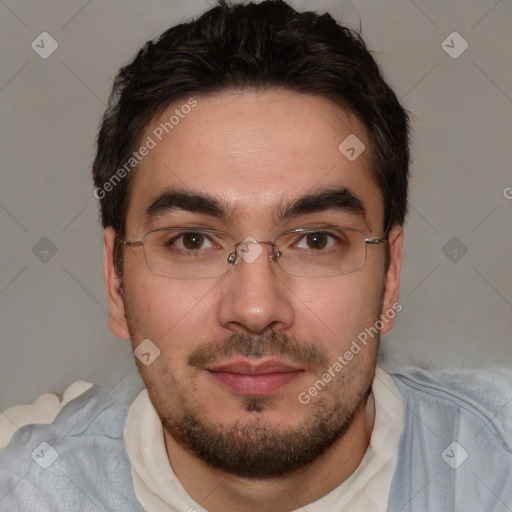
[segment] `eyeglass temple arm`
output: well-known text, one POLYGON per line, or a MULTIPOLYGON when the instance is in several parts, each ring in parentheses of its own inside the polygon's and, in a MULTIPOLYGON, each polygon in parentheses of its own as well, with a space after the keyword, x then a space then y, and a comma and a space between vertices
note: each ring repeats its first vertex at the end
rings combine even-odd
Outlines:
POLYGON ((388 236, 389 238, 389 233, 391 226, 391 219, 387 222, 387 226, 382 236, 383 237, 375 238, 369 238, 365 239, 365 243, 368 244, 377 244, 384 243, 389 241, 388 236))
POLYGON ((116 238, 120 244, 125 245, 131 247, 135 247, 142 246, 143 244, 143 240, 139 240, 133 241, 124 240, 116 236, 116 238))
POLYGON ((385 237, 387 235, 383 235, 383 237, 379 238, 369 238, 365 239, 365 243, 368 244, 379 244, 384 243, 388 241, 385 237))

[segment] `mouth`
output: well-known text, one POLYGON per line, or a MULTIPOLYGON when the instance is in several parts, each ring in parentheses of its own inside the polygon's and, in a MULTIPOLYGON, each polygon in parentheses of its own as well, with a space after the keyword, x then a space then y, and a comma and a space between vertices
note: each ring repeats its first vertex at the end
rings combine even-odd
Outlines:
POLYGON ((296 379, 305 372, 304 368, 273 358, 253 358, 241 357, 225 362, 211 365, 205 368, 211 378, 226 388, 237 394, 247 396, 262 396, 269 395, 276 392, 292 381, 296 379))

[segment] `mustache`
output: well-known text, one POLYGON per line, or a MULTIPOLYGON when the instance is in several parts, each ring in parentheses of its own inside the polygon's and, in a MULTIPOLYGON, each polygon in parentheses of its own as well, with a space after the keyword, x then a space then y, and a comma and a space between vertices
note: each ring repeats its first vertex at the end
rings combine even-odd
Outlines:
POLYGON ((282 333, 272 331, 265 335, 253 337, 245 333, 235 333, 228 338, 203 345, 195 349, 189 356, 187 362, 189 366, 199 369, 224 359, 238 355, 246 357, 282 357, 287 358, 299 364, 314 374, 321 375, 329 365, 329 357, 319 348, 313 344, 301 344, 294 337, 290 337, 282 333))

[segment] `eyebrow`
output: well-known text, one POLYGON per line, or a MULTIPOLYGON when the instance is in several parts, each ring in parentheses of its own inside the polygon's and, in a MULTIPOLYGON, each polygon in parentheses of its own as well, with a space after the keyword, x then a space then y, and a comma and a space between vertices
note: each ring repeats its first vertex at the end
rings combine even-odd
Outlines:
MULTIPOLYGON (((287 201, 278 206, 273 213, 273 221, 277 224, 304 215, 332 210, 347 213, 361 218, 366 222, 366 210, 361 200, 346 187, 330 187, 300 196, 287 201)), ((206 215, 217 218, 225 222, 229 222, 236 216, 238 209, 218 198, 207 193, 192 192, 187 190, 169 188, 155 198, 144 212, 144 222, 147 226, 151 221, 160 216, 173 211, 179 210, 206 215)))

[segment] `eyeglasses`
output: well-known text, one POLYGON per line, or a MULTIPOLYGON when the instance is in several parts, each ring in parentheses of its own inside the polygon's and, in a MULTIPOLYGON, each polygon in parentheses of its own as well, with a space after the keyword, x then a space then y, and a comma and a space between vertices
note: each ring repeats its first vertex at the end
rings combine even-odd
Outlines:
POLYGON ((216 230, 185 227, 169 227, 153 230, 147 233, 142 240, 128 241, 116 237, 119 242, 128 247, 143 247, 145 260, 150 270, 156 274, 178 279, 207 279, 225 274, 242 259, 251 264, 263 251, 260 245, 269 245, 272 250, 270 257, 284 272, 293 276, 306 277, 326 277, 352 273, 362 268, 366 262, 367 246, 389 242, 386 234, 379 238, 367 238, 366 234, 355 229, 335 226, 323 226, 316 228, 300 228, 284 232, 277 237, 274 242, 258 241, 251 238, 238 242, 228 233, 216 230))

